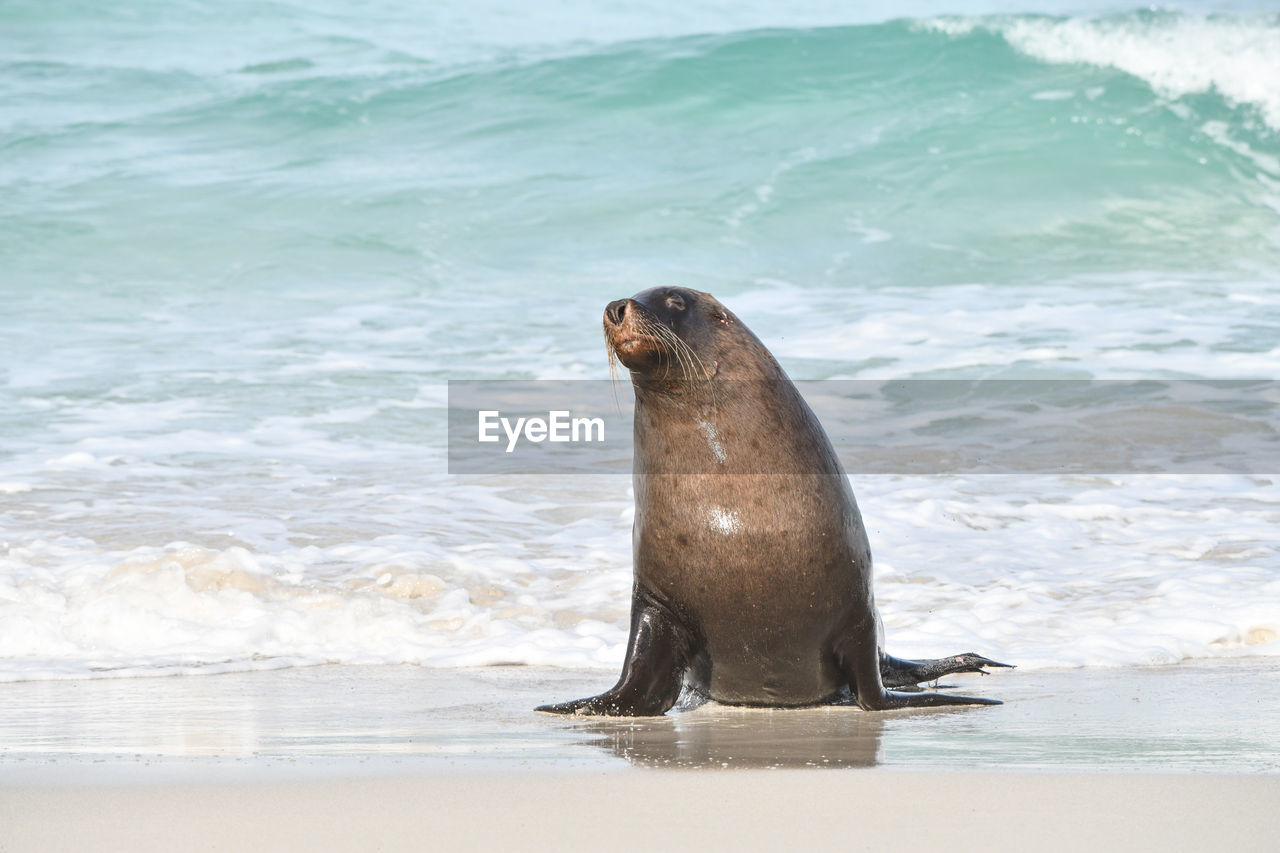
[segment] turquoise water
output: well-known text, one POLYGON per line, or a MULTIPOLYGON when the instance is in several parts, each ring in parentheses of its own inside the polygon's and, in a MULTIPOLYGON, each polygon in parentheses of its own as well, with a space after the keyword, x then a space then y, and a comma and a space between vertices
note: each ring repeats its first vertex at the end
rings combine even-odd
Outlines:
MULTIPOLYGON (((179 3, 0 2, 0 525, 0 653, 7 677, 254 667, 317 661, 612 664, 625 633, 630 499, 624 483, 458 482, 444 476, 444 380, 452 378, 606 378, 598 321, 605 302, 666 282, 712 291, 749 323, 796 378, 1274 378, 1280 359, 1280 15, 1246 5, 1190 4, 1158 11, 1069 3, 1035 16, 1010 3, 916 5, 854 12, 820 2, 781 13, 769 4, 653 3, 605 13, 570 1, 535 14, 498 4, 179 3)), ((1041 663, 1134 663, 1270 648, 1280 624, 1274 478, 1107 482, 874 479, 856 483, 887 580, 881 604, 904 652, 954 642, 1041 663), (1009 556, 992 566, 985 531, 1012 527, 1009 556), (1133 597, 1154 602, 1129 632, 1110 632, 1133 597), (1067 647, 1083 620, 1107 638, 1085 654, 1067 647), (1082 615, 1075 585, 1082 571, 1096 609, 1082 615), (1014 598, 1028 615, 1020 624, 994 616, 1014 598), (963 602, 986 594, 992 614, 975 620, 963 602)))
MULTIPOLYGON (((951 18, 549 45, 419 45, 399 28, 408 10, 381 25, 286 7, 121 4, 109 11, 5 5, 2 244, 9 287, 83 295, 97 312, 148 306, 181 295, 232 307, 238 294, 269 292, 292 299, 484 293, 527 297, 530 288, 574 295, 590 287, 600 298, 670 278, 730 294, 767 279, 856 291, 976 283, 1010 287, 1134 272, 1244 280, 1269 277, 1280 262, 1276 205, 1280 18, 1264 15, 1201 18, 1178 13, 1129 12, 1095 20, 1042 17, 951 18), (1043 60, 1057 54, 1136 66, 1139 74, 1095 63, 1043 60)), ((537 316, 554 313, 529 299, 537 316)))

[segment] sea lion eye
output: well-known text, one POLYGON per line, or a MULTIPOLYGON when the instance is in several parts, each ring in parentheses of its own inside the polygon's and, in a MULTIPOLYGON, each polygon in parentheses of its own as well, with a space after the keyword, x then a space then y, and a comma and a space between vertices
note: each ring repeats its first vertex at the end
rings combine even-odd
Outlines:
POLYGON ((681 311, 685 310, 685 303, 682 297, 675 293, 668 295, 666 302, 666 306, 674 310, 681 311))

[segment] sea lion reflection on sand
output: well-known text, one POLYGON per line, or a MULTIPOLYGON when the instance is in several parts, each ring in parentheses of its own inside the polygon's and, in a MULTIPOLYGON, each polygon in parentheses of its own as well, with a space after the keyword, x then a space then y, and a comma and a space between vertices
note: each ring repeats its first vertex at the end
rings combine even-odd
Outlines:
POLYGON ((1001 704, 996 700, 923 691, 901 692, 889 690, 1000 664, 973 653, 926 661, 899 660, 882 653, 872 590, 872 561, 866 533, 845 472, 818 420, 768 350, 740 320, 709 294, 682 288, 655 288, 607 305, 603 323, 610 353, 630 370, 636 401, 633 480, 636 506, 633 532, 634 582, 630 632, 622 674, 614 687, 600 695, 536 709, 561 714, 642 716, 663 714, 675 704, 683 687, 727 705, 799 706, 852 701, 867 710, 970 704, 1001 704))
POLYGON ((643 767, 734 767, 738 768, 871 767, 879 764, 885 721, 884 715, 859 713, 822 707, 792 709, 787 713, 774 713, 769 709, 721 706, 683 714, 624 719, 597 717, 580 721, 574 728, 584 743, 643 767))

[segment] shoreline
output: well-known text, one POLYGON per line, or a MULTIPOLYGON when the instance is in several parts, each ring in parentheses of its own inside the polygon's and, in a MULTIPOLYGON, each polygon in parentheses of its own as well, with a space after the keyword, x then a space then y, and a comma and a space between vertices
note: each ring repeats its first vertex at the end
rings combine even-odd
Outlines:
POLYGON ((653 718, 578 718, 536 713, 535 705, 593 694, 613 683, 614 671, 508 667, 447 670, 402 666, 331 666, 219 675, 0 683, 0 787, 97 781, 311 778, 467 770, 482 772, 533 769, 614 772, 628 767, 774 769, 830 767, 966 771, 1280 773, 1280 721, 1269 710, 1280 704, 1280 657, 1253 657, 1136 668, 1004 671, 946 679, 953 690, 1005 700, 1001 706, 903 710, 873 714, 846 705, 772 710, 710 704, 653 718))
POLYGON ((532 712, 535 703, 585 694, 610 683, 613 671, 514 667, 471 670, 425 670, 414 667, 326 667, 223 675, 0 684, 0 851, 62 849, 153 851, 242 848, 321 851, 431 848, 562 850, 567 845, 606 843, 620 849, 818 846, 846 838, 856 850, 937 843, 951 849, 1111 849, 1269 849, 1280 828, 1280 722, 1272 712, 1280 698, 1280 659, 1252 658, 1126 669, 1032 670, 952 679, 969 691, 1005 699, 1005 706, 869 713, 848 707, 773 710, 708 706, 651 719, 568 719, 532 712))

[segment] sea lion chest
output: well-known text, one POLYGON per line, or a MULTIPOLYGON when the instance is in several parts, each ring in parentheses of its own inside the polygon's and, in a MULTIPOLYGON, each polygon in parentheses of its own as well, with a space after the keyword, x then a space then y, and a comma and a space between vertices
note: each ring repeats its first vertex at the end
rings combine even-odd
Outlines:
POLYGON ((640 405, 637 410, 634 549, 636 584, 668 608, 699 637, 711 661, 711 695, 720 701, 750 704, 805 704, 827 700, 841 683, 830 650, 831 640, 871 608, 869 548, 851 489, 823 433, 806 407, 792 423, 716 422, 698 418, 658 421, 640 405))

